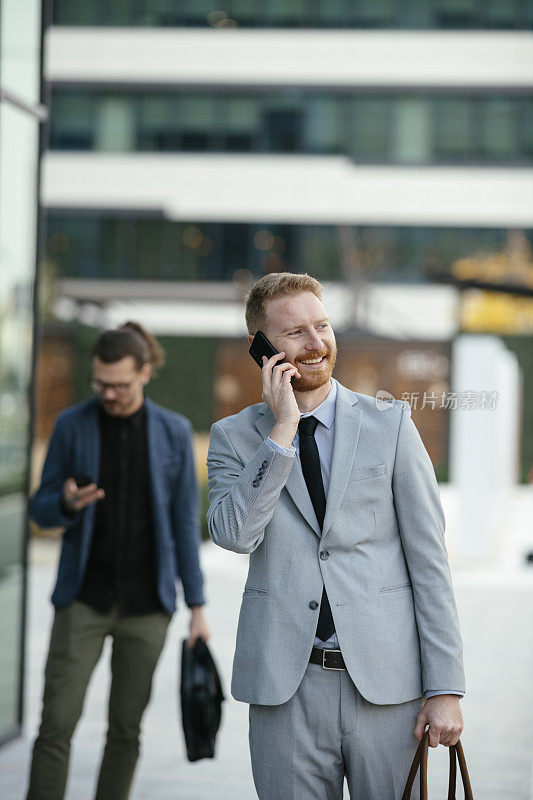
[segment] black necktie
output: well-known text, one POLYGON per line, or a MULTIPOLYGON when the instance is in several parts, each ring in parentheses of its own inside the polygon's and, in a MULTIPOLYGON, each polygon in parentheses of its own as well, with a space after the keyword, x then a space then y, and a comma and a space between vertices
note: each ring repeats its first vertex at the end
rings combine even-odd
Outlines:
MULTIPOLYGON (((318 449, 314 435, 318 422, 314 416, 301 418, 298 426, 299 436, 299 448, 300 460, 304 477, 320 528, 322 529, 326 507, 326 498, 322 479, 318 449)), ((334 623, 328 598, 324 586, 322 596, 316 635, 323 641, 327 641, 335 631, 334 623)))

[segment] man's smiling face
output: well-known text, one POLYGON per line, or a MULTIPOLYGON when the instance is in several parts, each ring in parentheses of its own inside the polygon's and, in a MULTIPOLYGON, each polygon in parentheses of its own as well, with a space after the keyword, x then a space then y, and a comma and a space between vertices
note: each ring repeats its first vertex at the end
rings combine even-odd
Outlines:
POLYGON ((294 378, 293 387, 296 392, 312 391, 329 382, 335 363, 337 351, 335 338, 323 305, 317 296, 307 291, 302 293, 265 301, 265 333, 276 349, 285 352, 285 360, 295 365, 301 375, 300 379, 294 378))

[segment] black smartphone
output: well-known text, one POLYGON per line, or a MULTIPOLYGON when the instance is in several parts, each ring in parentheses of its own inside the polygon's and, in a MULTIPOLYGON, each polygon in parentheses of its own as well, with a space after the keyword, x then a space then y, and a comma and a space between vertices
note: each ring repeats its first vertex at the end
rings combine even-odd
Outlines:
MULTIPOLYGON (((263 355, 269 359, 278 352, 264 334, 260 330, 256 332, 248 352, 260 367, 262 369, 264 365, 262 359, 263 355)), ((276 363, 282 363, 286 360, 284 359, 276 363)))
POLYGON ((90 476, 86 474, 77 473, 73 475, 74 479, 78 488, 84 487, 92 483, 96 483, 90 476))

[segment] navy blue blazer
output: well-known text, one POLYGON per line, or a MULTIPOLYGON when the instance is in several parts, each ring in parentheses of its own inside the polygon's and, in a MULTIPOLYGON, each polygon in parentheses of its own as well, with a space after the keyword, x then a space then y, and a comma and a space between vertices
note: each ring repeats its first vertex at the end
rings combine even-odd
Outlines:
MULTIPOLYGON (((173 613, 176 607, 176 578, 181 579, 185 600, 188 606, 204 604, 202 573, 200 569, 198 548, 200 541, 198 511, 198 494, 193 455, 191 425, 185 417, 161 407, 146 399, 146 408, 150 485, 156 554, 158 595, 167 613, 173 613)), ((75 473, 87 474, 99 481, 100 439, 98 417, 98 402, 96 398, 63 411, 57 418, 43 469, 41 485, 29 502, 29 516, 42 528, 65 526, 56 585, 52 597, 52 603, 59 608, 69 605, 75 598, 81 586, 90 550, 95 514, 95 504, 88 506, 71 518, 64 515, 61 508, 63 482, 75 473)))

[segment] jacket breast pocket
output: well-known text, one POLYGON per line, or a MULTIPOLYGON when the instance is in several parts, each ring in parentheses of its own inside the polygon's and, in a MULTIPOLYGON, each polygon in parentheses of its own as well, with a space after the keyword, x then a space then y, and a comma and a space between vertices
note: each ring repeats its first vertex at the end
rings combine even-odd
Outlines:
POLYGON ((262 589, 251 587, 245 586, 243 594, 243 598, 266 598, 268 593, 266 589, 262 589))
POLYGON ((410 590, 412 587, 410 582, 406 582, 394 585, 380 588, 380 593, 387 594, 410 590))
POLYGON ((386 473, 386 468, 385 464, 379 464, 379 465, 354 469, 351 473, 349 481, 351 483, 367 480, 384 476, 386 473))

